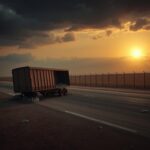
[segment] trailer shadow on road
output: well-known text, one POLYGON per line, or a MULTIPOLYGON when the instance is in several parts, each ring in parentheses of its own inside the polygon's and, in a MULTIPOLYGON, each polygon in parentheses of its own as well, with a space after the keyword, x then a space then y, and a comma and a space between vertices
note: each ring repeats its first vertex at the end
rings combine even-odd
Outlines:
POLYGON ((25 105, 37 103, 39 101, 43 101, 47 99, 48 98, 50 100, 55 97, 56 97, 60 98, 58 96, 54 96, 44 97, 40 97, 40 100, 33 99, 29 98, 22 98, 21 95, 19 95, 10 97, 5 98, 1 98, 0 96, 0 109, 5 108, 13 107, 21 105, 25 105))
POLYGON ((7 94, 5 94, 0 92, 0 108, 12 107, 18 105, 26 104, 30 104, 35 103, 39 101, 43 101, 47 99, 51 100, 51 99, 59 97, 57 98, 61 98, 60 97, 59 95, 54 95, 50 94, 46 96, 38 95, 38 97, 22 97, 24 96, 17 94, 19 95, 11 96, 7 94))

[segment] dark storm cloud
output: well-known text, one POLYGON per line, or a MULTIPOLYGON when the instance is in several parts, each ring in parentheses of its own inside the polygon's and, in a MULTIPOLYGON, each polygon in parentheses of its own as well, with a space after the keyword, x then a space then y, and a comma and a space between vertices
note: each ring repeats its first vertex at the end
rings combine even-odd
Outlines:
POLYGON ((65 34, 62 38, 63 43, 64 42, 75 41, 75 35, 72 33, 69 33, 65 34))
MULTIPOLYGON (((127 21, 137 22, 129 28, 134 31, 144 27, 142 23, 137 21, 139 18, 150 17, 150 1, 148 0, 87 0, 28 0, 1 0, 0 3, 0 45, 3 46, 12 45, 16 45, 21 47, 21 45, 31 45, 33 37, 37 36, 41 39, 42 43, 47 43, 47 40, 52 37, 47 37, 47 35, 42 35, 48 31, 52 31, 58 29, 63 29, 67 31, 81 30, 87 28, 92 28, 105 29, 111 27, 122 28, 122 20, 127 21)), ((148 29, 150 28, 147 26, 143 28, 148 29)), ((51 44, 51 40, 49 43, 51 44)))
POLYGON ((29 54, 11 54, 4 56, 0 56, 0 62, 1 64, 5 62, 6 63, 11 63, 9 64, 16 63, 21 63, 29 61, 30 61, 34 58, 29 54))
POLYGON ((22 48, 35 48, 40 45, 49 44, 62 43, 66 42, 70 42, 75 41, 75 37, 74 33, 67 33, 62 36, 56 36, 55 34, 51 33, 52 34, 42 33, 41 31, 41 33, 34 35, 34 34, 27 39, 21 42, 19 47, 22 48))
POLYGON ((109 36, 113 33, 111 30, 107 30, 106 32, 106 36, 110 37, 109 36))
POLYGON ((139 18, 141 19, 136 20, 134 24, 130 26, 130 30, 135 31, 139 30, 140 29, 144 29, 148 30, 148 28, 146 28, 150 25, 150 21, 146 20, 148 19, 143 19, 139 18))

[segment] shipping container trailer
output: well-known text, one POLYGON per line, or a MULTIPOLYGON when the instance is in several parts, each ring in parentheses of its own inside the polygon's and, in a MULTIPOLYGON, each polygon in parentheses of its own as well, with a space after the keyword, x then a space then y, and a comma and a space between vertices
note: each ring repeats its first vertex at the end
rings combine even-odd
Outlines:
POLYGON ((57 93, 60 95, 66 95, 67 93, 67 86, 70 85, 69 76, 69 72, 68 70, 54 69, 48 68, 30 67, 19 67, 21 68, 16 68, 12 70, 13 82, 14 88, 14 92, 19 93, 26 96, 36 96, 38 92, 45 96, 50 93, 57 93))

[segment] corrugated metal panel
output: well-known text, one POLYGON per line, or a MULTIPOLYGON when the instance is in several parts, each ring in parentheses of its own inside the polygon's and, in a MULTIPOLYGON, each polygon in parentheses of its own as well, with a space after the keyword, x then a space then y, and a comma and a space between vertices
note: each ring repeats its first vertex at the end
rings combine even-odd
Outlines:
POLYGON ((47 90, 48 89, 47 86, 47 72, 48 71, 44 70, 44 77, 45 89, 47 90))
POLYGON ((40 87, 42 87, 41 78, 40 74, 40 70, 37 69, 37 77, 38 81, 37 79, 38 85, 37 90, 40 90, 40 87))
POLYGON ((45 83, 46 75, 45 70, 41 71, 43 72, 43 82, 44 84, 43 89, 47 90, 46 89, 46 81, 45 83))
POLYGON ((40 80, 38 78, 38 70, 34 69, 30 69, 30 75, 32 75, 31 79, 32 87, 32 91, 38 91, 39 89, 39 84, 40 80))
POLYGON ((34 69, 29 71, 32 72, 34 81, 32 81, 33 84, 32 89, 34 90, 38 90, 38 82, 37 71, 34 69))
POLYGON ((55 80, 54 75, 54 71, 50 71, 51 73, 52 86, 52 88, 55 88, 55 80))
POLYGON ((49 89, 50 82, 49 79, 48 74, 48 70, 46 70, 46 74, 47 84, 47 89, 49 89))
POLYGON ((45 71, 44 69, 42 72, 43 85, 43 89, 47 90, 46 89, 46 85, 45 80, 46 76, 45 71))
POLYGON ((30 71, 29 68, 27 68, 23 71, 25 71, 24 75, 25 83, 25 89, 28 89, 26 90, 31 91, 32 90, 31 86, 32 88, 31 83, 30 71))
POLYGON ((51 89, 55 87, 54 76, 53 72, 52 70, 40 69, 35 68, 31 68, 30 70, 31 74, 30 72, 31 77, 32 89, 32 90, 39 91, 43 90, 47 90, 51 89))
POLYGON ((36 80, 35 70, 29 70, 30 74, 31 84, 32 89, 31 87, 32 91, 36 90, 36 84, 35 80, 36 80))
POLYGON ((47 84, 47 89, 49 89, 50 82, 48 74, 48 69, 46 72, 47 84))
POLYGON ((44 88, 43 77, 43 70, 39 70, 40 74, 41 87, 38 87, 44 89, 43 86, 44 88))
MULTIPOLYGON (((41 91, 48 90, 52 89, 56 87, 55 82, 54 70, 47 69, 35 68, 25 67, 21 67, 23 68, 18 68, 13 70, 12 73, 13 73, 14 91, 17 92, 28 92, 41 91)), ((61 72, 60 69, 59 71, 61 72)))
POLYGON ((54 71, 51 71, 52 75, 52 84, 53 88, 57 87, 54 85, 56 85, 55 80, 54 71))
POLYGON ((49 88, 51 88, 52 82, 51 77, 51 73, 52 72, 48 71, 48 75, 50 83, 49 84, 49 88))
POLYGON ((38 73, 36 69, 33 69, 34 79, 34 85, 36 92, 38 90, 39 84, 38 77, 38 73))

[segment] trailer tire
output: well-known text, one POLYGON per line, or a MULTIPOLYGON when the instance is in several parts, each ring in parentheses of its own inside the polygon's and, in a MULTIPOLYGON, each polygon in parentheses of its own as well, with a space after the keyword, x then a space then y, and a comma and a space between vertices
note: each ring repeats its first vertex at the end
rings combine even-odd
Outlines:
POLYGON ((66 88, 64 88, 62 89, 63 95, 67 95, 68 92, 66 88))
POLYGON ((58 90, 58 95, 61 96, 63 96, 63 93, 61 89, 58 90))

